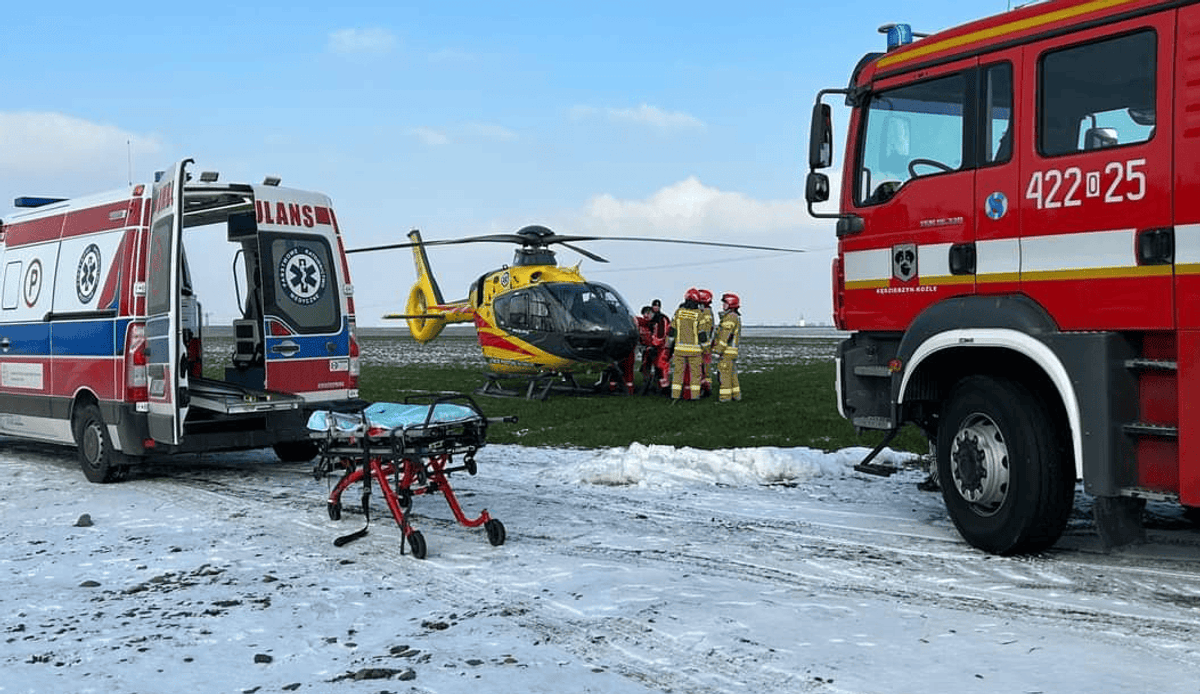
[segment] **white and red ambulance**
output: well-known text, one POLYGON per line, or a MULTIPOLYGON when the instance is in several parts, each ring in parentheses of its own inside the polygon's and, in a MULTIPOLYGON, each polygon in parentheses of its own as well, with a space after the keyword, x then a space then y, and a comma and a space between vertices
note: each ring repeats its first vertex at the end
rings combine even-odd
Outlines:
POLYGON ((115 481, 135 462, 173 453, 273 447, 282 460, 304 460, 315 454, 305 427, 308 411, 358 405, 358 358, 351 283, 343 244, 329 197, 318 193, 280 187, 274 177, 259 185, 217 182, 216 173, 188 174, 190 159, 178 163, 152 184, 72 200, 17 198, 19 213, 0 219, 0 435, 77 445, 83 472, 93 482, 115 481), (190 241, 189 228, 223 226, 233 257, 228 284, 241 316, 231 321, 235 344, 221 375, 203 368, 204 325, 202 306, 188 264, 210 263, 221 255, 206 245, 190 241))

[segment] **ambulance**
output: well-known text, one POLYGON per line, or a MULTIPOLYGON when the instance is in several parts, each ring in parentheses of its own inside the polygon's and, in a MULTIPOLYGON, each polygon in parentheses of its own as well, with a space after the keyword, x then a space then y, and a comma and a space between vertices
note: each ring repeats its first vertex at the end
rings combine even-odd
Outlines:
POLYGON ((923 35, 902 24, 884 25, 888 50, 866 55, 853 70, 849 86, 819 92, 813 112, 806 193, 810 214, 831 220, 839 243, 832 269, 834 322, 852 334, 840 347, 837 363, 838 406, 854 426, 893 433, 908 422, 924 430, 935 452, 937 477, 950 517, 969 544, 999 554, 1037 552, 1057 543, 1072 513, 1077 480, 1083 480, 1103 546, 1117 546, 1143 538, 1142 513, 1147 499, 1179 504, 1194 518, 1200 509, 1200 65, 1200 3, 1162 0, 1054 0, 1025 6, 936 33, 923 35), (848 105, 845 154, 837 193, 824 170, 833 164, 832 104, 848 105), (837 194, 837 208, 815 207, 837 194))
POLYGON ((0 435, 75 446, 85 477, 92 482, 115 482, 134 464, 168 454, 272 448, 285 462, 309 459, 316 453, 305 427, 310 410, 357 407, 359 370, 352 287, 341 234, 328 196, 282 187, 274 176, 257 185, 219 182, 215 172, 190 173, 190 158, 159 174, 155 182, 79 199, 16 198, 18 212, 0 220, 0 435), (223 331, 233 334, 233 347, 217 364, 204 364, 205 344, 211 331, 194 273, 203 263, 205 273, 225 275, 235 316, 223 331), (212 233, 193 237, 197 229, 217 230, 214 249, 212 233))

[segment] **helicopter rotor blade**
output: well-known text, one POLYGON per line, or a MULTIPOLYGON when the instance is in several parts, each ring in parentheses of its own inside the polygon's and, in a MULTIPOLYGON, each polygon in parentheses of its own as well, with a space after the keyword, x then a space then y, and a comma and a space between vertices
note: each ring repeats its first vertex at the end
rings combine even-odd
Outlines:
POLYGON ((794 253, 801 253, 808 252, 807 249, 800 249, 711 241, 654 237, 625 237, 603 236, 558 236, 550 242, 563 243, 570 241, 624 241, 651 242, 709 246, 794 253))
POLYGON ((455 239, 437 240, 425 240, 419 243, 407 242, 349 249, 345 250, 347 254, 407 248, 418 246, 434 246, 463 244, 481 242, 525 243, 527 239, 513 234, 496 234, 455 239))
POLYGON ((562 240, 554 240, 553 242, 562 244, 563 246, 576 252, 597 262, 608 263, 608 260, 596 254, 562 240))

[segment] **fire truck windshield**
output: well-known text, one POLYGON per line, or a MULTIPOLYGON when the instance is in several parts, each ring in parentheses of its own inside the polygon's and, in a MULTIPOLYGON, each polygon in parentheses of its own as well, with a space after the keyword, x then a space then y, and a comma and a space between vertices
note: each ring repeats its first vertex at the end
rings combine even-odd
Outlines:
POLYGON ((890 199, 904 183, 913 178, 959 169, 963 163, 963 119, 966 88, 965 79, 960 73, 950 76, 879 92, 872 95, 864 113, 865 138, 859 155, 856 176, 856 204, 877 204, 890 199))

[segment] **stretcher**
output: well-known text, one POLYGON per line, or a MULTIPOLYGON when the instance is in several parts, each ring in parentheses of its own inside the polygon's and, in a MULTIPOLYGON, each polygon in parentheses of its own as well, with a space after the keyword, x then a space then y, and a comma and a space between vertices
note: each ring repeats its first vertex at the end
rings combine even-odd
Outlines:
POLYGON ((319 444, 320 456, 313 475, 320 479, 340 469, 344 472, 328 496, 327 507, 330 520, 340 520, 343 511, 342 494, 355 483, 362 482, 362 510, 367 524, 360 530, 337 538, 335 545, 342 546, 366 535, 370 522, 370 495, 373 482, 379 486, 387 506, 403 533, 402 552, 406 543, 415 558, 425 558, 427 549, 424 536, 409 523, 414 496, 441 493, 459 524, 473 528, 484 526, 491 546, 503 545, 506 535, 504 525, 485 510, 472 519, 463 512, 449 481, 450 474, 461 470, 473 475, 477 472, 475 453, 485 445, 488 423, 502 421, 516 421, 515 417, 487 418, 469 396, 455 394, 410 396, 402 403, 378 402, 356 412, 317 410, 308 419, 309 436, 319 444), (453 465, 454 456, 461 456, 461 464, 453 465))

